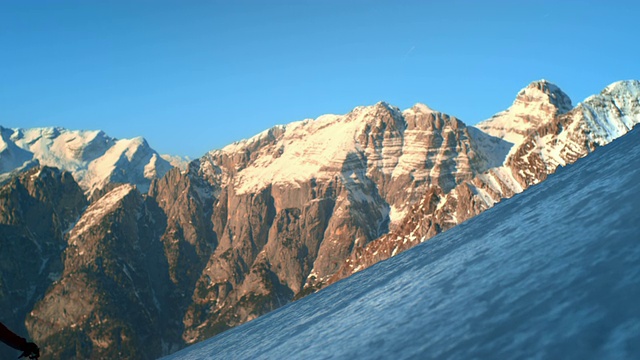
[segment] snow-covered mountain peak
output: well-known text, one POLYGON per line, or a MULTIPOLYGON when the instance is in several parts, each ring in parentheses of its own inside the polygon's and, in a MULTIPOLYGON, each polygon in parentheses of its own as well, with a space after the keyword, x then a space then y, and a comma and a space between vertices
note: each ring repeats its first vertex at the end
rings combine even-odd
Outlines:
POLYGON ((3 155, 0 161, 0 175, 25 167, 29 164, 37 164, 59 168, 70 172, 82 188, 89 194, 111 182, 135 183, 141 191, 146 191, 152 178, 160 177, 170 169, 171 165, 152 149, 144 138, 140 137, 119 140, 108 136, 101 130, 70 130, 58 127, 45 127, 26 129, 2 129, 2 139, 4 143, 3 155))
POLYGON ((148 144, 144 138, 140 137, 135 137, 137 138, 116 140, 113 148, 116 153, 122 153, 126 156, 128 160, 132 160, 133 157, 138 150, 142 148, 148 148, 148 144))
POLYGON ((588 97, 581 103, 577 107, 581 105, 595 105, 603 101, 610 101, 614 99, 619 102, 621 101, 626 103, 631 102, 630 106, 637 106, 640 95, 640 81, 636 80, 627 80, 615 82, 609 85, 598 94, 592 95, 588 97))
POLYGON ((635 96, 636 98, 640 97, 640 80, 624 80, 622 81, 618 81, 611 84, 604 89, 601 94, 610 96, 629 95, 635 96))
POLYGON ((178 168, 182 170, 186 170, 188 168, 188 164, 193 160, 190 157, 186 156, 181 156, 166 154, 160 154, 161 158, 165 160, 171 164, 174 167, 178 168))
POLYGON ((523 111, 530 110, 535 110, 543 108, 547 109, 547 104, 551 104, 555 107, 558 114, 563 114, 569 111, 573 108, 571 100, 568 95, 563 92, 558 86, 546 80, 542 79, 531 83, 519 92, 513 104, 512 108, 523 111))
POLYGON ((278 125, 263 131, 252 137, 235 142, 226 146, 219 150, 213 150, 208 155, 213 155, 221 153, 226 153, 230 154, 249 149, 266 142, 272 142, 286 134, 296 133, 300 137, 309 136, 328 127, 336 129, 343 126, 348 127, 346 123, 363 123, 376 118, 382 113, 388 113, 394 116, 401 115, 400 110, 396 107, 382 101, 373 105, 356 107, 350 112, 344 115, 328 114, 321 115, 315 119, 306 119, 289 123, 285 125, 278 125))
POLYGON ((72 131, 61 128, 45 127, 47 128, 18 129, 14 129, 10 139, 23 149, 28 149, 45 165, 57 166, 56 162, 67 162, 76 165, 80 162, 94 160, 102 150, 107 148, 113 144, 115 139, 108 137, 103 131, 72 131))
POLYGON ((270 184, 302 182, 312 178, 322 176, 323 168, 334 163, 338 166, 342 163, 349 152, 355 150, 354 136, 361 123, 358 119, 366 117, 367 112, 363 109, 358 109, 346 116, 326 115, 312 121, 306 120, 296 122, 277 128, 272 128, 249 139, 223 148, 223 152, 235 157, 238 151, 254 150, 255 160, 250 162, 247 167, 242 169, 237 179, 235 189, 240 193, 257 190, 270 184))
MULTIPOLYGON (((381 101, 373 105, 355 107, 350 113, 340 116, 344 122, 358 122, 363 124, 368 123, 376 123, 378 118, 387 117, 395 118, 397 119, 402 117, 402 112, 398 107, 391 105, 383 101, 381 101)), ((322 116, 315 121, 317 121, 325 116, 322 116)))
POLYGON ((230 154, 249 149, 257 145, 275 137, 278 137, 285 132, 288 126, 293 126, 296 124, 301 124, 313 121, 308 119, 287 125, 278 125, 263 131, 252 137, 234 142, 218 150, 213 150, 204 156, 214 156, 221 153, 226 153, 230 154))
POLYGON ((373 106, 376 107, 380 107, 388 109, 390 111, 396 111, 400 110, 396 107, 384 101, 380 101, 373 106))
POLYGON ((411 112, 416 113, 426 114, 436 112, 438 111, 434 110, 427 105, 422 103, 417 103, 413 106, 403 111, 403 113, 411 112))
POLYGON ((552 122, 557 115, 563 114, 569 112, 572 108, 572 104, 570 98, 558 87, 554 84, 546 80, 539 80, 531 83, 526 87, 519 91, 511 107, 505 111, 498 113, 491 118, 476 125, 481 130, 491 135, 505 140, 514 144, 519 144, 525 138, 528 133, 542 125, 552 122))
POLYGON ((588 136, 590 140, 598 144, 603 145, 624 134, 630 130, 634 125, 640 122, 640 81, 634 80, 628 80, 626 81, 618 81, 608 86, 599 94, 590 96, 580 103, 572 113, 572 116, 582 118, 588 125, 590 129, 588 136))
MULTIPOLYGON (((369 139, 363 138, 364 134, 372 132, 403 132, 407 125, 400 109, 385 102, 379 102, 373 105, 357 107, 345 115, 323 115, 314 120, 308 119, 271 128, 251 138, 234 143, 207 155, 218 166, 222 164, 221 156, 231 157, 233 162, 250 160, 244 165, 234 165, 238 171, 234 188, 239 194, 264 188, 269 184, 294 184, 307 181, 313 178, 320 179, 329 179, 341 173, 348 156, 361 151, 369 139), (250 154, 251 159, 242 159, 247 150, 250 154)), ((424 113, 428 107, 418 105, 419 113, 424 113)))
POLYGON ((0 181, 2 181, 10 176, 11 173, 15 171, 18 172, 31 167, 37 165, 37 161, 33 161, 33 155, 32 153, 17 146, 11 139, 13 132, 11 129, 4 128, 0 126, 0 181))

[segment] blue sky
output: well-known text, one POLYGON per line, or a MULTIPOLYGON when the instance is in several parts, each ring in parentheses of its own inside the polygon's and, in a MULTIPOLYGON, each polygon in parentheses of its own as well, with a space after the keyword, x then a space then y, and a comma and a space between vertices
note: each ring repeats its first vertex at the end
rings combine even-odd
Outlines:
POLYGON ((640 6, 633 1, 317 1, 63 1, 1 0, 0 6, 0 125, 7 127, 59 126, 74 129, 100 129, 117 138, 144 136, 158 152, 196 157, 276 125, 330 113, 344 114, 357 106, 386 101, 403 109, 421 102, 473 124, 509 107, 519 89, 542 77, 557 84, 570 95, 575 104, 614 81, 640 78, 640 52, 638 44, 640 6))

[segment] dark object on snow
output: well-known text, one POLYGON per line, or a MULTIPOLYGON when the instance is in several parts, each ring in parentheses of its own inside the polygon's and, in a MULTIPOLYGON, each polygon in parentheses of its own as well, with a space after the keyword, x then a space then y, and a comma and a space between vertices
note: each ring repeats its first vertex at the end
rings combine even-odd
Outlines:
POLYGON ((30 359, 38 359, 40 355, 39 349, 37 345, 32 342, 28 342, 23 338, 17 335, 7 328, 4 324, 0 323, 0 340, 9 346, 13 348, 24 352, 18 358, 27 357, 30 359))

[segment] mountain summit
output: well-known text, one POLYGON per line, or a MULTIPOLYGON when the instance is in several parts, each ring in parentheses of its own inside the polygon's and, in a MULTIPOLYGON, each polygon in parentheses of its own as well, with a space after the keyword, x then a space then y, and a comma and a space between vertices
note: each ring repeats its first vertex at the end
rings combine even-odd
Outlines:
POLYGON ((533 130, 538 127, 553 120, 557 115, 561 115, 570 111, 573 107, 569 96, 567 95, 555 85, 545 80, 540 80, 531 83, 520 91, 517 95, 511 107, 505 111, 498 113, 491 118, 476 125, 476 127, 490 135, 503 139, 512 143, 516 144, 522 141, 529 131, 533 130))

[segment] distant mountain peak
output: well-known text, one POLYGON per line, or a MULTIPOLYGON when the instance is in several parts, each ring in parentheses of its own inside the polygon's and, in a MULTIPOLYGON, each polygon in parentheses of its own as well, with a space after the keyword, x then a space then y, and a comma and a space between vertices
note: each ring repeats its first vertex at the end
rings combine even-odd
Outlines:
POLYGON ((416 113, 432 113, 437 111, 431 108, 427 105, 423 103, 416 103, 415 105, 405 111, 412 111, 416 113))
POLYGON ((380 106, 388 108, 392 108, 392 106, 388 103, 385 101, 379 101, 379 102, 374 105, 376 106, 380 106))
POLYGON ((544 79, 533 82, 519 92, 514 102, 514 106, 520 102, 525 103, 549 103, 555 106, 558 114, 563 114, 571 110, 573 107, 570 97, 565 93, 555 84, 544 79))
POLYGON ((627 93, 632 94, 636 96, 640 95, 640 81, 636 80, 624 80, 622 81, 618 81, 611 84, 604 89, 600 94, 607 95, 613 95, 627 93))
POLYGON ((576 107, 578 113, 582 116, 592 129, 588 135, 589 139, 600 145, 607 143, 629 131, 636 124, 640 118, 640 81, 634 80, 613 82, 598 94, 590 96, 576 107))
POLYGON ((556 85, 544 79, 531 83, 527 86, 519 91, 511 107, 508 109, 495 115, 491 118, 477 124, 478 128, 491 135, 508 141, 512 143, 518 143, 523 140, 527 133, 541 125, 549 123, 553 121, 557 115, 565 114, 573 109, 573 105, 569 96, 565 93, 556 85))
POLYGON ((44 127, 27 129, 1 129, 0 151, 2 155, 0 162, 0 179, 10 176, 13 171, 19 171, 37 164, 55 167, 71 172, 78 183, 89 194, 112 182, 136 184, 143 193, 149 186, 151 179, 163 176, 172 166, 152 149, 143 137, 128 139, 117 139, 107 136, 102 130, 70 130, 59 127, 44 127))

